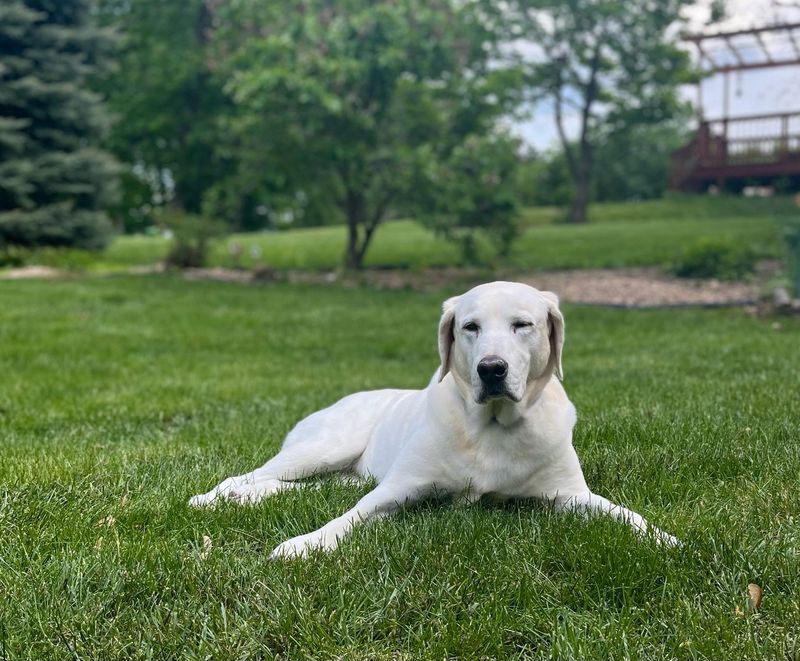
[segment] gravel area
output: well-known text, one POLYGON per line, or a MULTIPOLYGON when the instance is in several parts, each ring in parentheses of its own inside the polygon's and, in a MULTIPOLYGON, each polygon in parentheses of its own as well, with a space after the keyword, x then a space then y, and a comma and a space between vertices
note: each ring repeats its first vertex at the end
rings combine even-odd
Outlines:
MULTIPOLYGON (((747 305, 757 301, 760 289, 759 283, 725 282, 714 280, 695 280, 674 278, 664 274, 657 268, 599 269, 543 272, 497 271, 491 274, 450 268, 446 269, 431 269, 420 272, 396 271, 368 271, 355 278, 345 278, 344 284, 365 283, 381 289, 409 288, 427 291, 445 289, 455 291, 462 290, 480 282, 497 279, 525 282, 537 288, 555 292, 561 300, 574 303, 634 307, 660 307, 694 305, 708 306, 747 305)), ((304 281, 332 281, 332 274, 306 274, 290 274, 289 278, 304 281)))
POLYGON ((60 270, 43 266, 27 266, 23 267, 0 270, 0 279, 10 280, 25 279, 54 279, 64 277, 66 273, 60 270))
MULTIPOLYGON (((760 288, 758 283, 725 282, 714 280, 692 280, 669 277, 656 268, 572 270, 534 273, 502 270, 491 273, 459 268, 442 268, 417 271, 371 269, 354 276, 346 276, 336 271, 324 272, 295 271, 279 272, 269 270, 253 271, 218 268, 186 269, 183 277, 193 280, 211 280, 246 284, 255 282, 282 281, 322 284, 339 284, 352 287, 365 285, 379 289, 413 289, 423 291, 449 290, 462 291, 477 283, 497 279, 520 281, 557 293, 562 300, 573 303, 635 307, 659 307, 693 305, 711 306, 753 304, 758 298, 760 288)), ((33 266, 0 271, 0 279, 51 278, 65 277, 65 272, 45 267, 33 266)), ((157 272, 161 269, 150 267, 128 270, 133 275, 157 272)))
POLYGON ((540 289, 546 289, 556 292, 562 300, 575 303, 612 305, 630 307, 654 307, 688 305, 734 305, 751 304, 757 300, 760 288, 758 284, 712 280, 692 280, 667 277, 657 269, 615 269, 611 270, 586 270, 545 273, 523 276, 519 279, 540 289))

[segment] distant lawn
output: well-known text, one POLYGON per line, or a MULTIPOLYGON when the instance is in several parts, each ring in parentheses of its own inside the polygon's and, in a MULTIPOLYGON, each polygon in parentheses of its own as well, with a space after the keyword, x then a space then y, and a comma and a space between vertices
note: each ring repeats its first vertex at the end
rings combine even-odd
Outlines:
MULTIPOLYGON (((578 268, 661 265, 675 258, 686 246, 703 237, 723 236, 754 247, 765 257, 781 255, 776 220, 796 211, 788 198, 761 199, 690 197, 638 203, 594 205, 591 223, 579 226, 555 223, 559 212, 553 209, 527 209, 522 214, 523 231, 506 263, 534 270, 578 268)), ((234 235, 217 247, 213 259, 215 265, 232 266, 228 245, 232 240, 244 246, 242 265, 251 266, 250 248, 258 247, 262 253, 257 262, 279 269, 331 269, 340 266, 345 243, 345 227, 335 226, 268 233, 234 235)), ((379 228, 366 258, 367 266, 414 268, 460 264, 460 254, 456 245, 446 242, 414 221, 391 221, 379 228)), ((153 263, 164 257, 168 242, 160 238, 133 236, 118 238, 100 259, 97 269, 109 269, 153 263)), ((492 252, 485 246, 484 254, 489 258, 492 252)))
MULTIPOLYGON (((702 218, 729 218, 745 216, 766 217, 797 214, 798 210, 791 196, 779 196, 771 198, 747 198, 740 196, 727 195, 723 196, 670 194, 661 199, 641 201, 595 203, 590 208, 590 219, 592 223, 661 220, 694 220, 702 218)), ((546 224, 559 221, 564 217, 564 211, 556 208, 530 208, 524 210, 522 214, 524 221, 530 224, 546 224)))
POLYGON ((269 562, 267 554, 278 542, 322 524, 354 503, 364 488, 327 481, 320 487, 282 494, 255 507, 224 506, 200 512, 186 507, 187 497, 266 460, 296 420, 354 390, 425 385, 436 364, 435 325, 444 295, 279 285, 243 286, 152 276, 0 283, 0 642, 4 657, 20 659, 214 658, 317 659, 546 659, 559 658, 796 659, 800 596, 800 469, 797 367, 800 360, 800 322, 784 320, 780 329, 735 310, 626 311, 567 307, 566 388, 580 412, 575 440, 589 483, 599 492, 636 510, 684 540, 684 547, 666 550, 635 538, 627 527, 603 518, 558 517, 531 503, 456 505, 427 503, 359 530, 333 554, 288 564, 269 562), (765 597, 759 613, 747 612, 747 583, 761 584, 765 597), (204 555, 203 536, 213 545, 204 555))

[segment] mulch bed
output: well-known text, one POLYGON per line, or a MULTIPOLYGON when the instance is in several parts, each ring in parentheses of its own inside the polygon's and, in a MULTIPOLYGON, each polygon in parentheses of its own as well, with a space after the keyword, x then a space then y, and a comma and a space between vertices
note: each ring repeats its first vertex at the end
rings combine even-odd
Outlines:
MULTIPOLYGON (((593 269, 544 272, 529 272, 517 270, 502 270, 491 272, 458 268, 434 268, 417 271, 386 269, 368 269, 356 275, 343 274, 337 271, 319 272, 304 271, 240 270, 217 267, 201 269, 188 269, 183 273, 186 279, 232 282, 245 284, 274 281, 321 284, 337 284, 348 287, 367 286, 379 289, 409 289, 421 291, 449 290, 456 293, 478 283, 498 279, 524 282, 541 289, 553 291, 564 301, 573 303, 630 307, 660 307, 693 305, 706 306, 751 305, 757 301, 761 288, 757 282, 725 282, 714 280, 695 280, 674 278, 666 275, 656 268, 593 269)), ((68 273, 44 267, 27 267, 0 271, 0 279, 53 278, 66 277, 68 273)), ((129 274, 154 273, 159 268, 130 269, 129 274)))
POLYGON ((409 289, 421 291, 438 291, 444 289, 459 291, 486 280, 502 279, 524 282, 538 288, 553 291, 564 301, 581 304, 609 305, 627 307, 657 307, 695 305, 708 306, 752 305, 758 298, 760 287, 758 283, 726 282, 715 280, 694 280, 669 277, 656 268, 598 269, 544 272, 506 271, 485 272, 458 268, 440 268, 415 271, 380 269, 369 269, 356 275, 346 275, 335 272, 319 272, 299 271, 250 273, 216 268, 192 270, 186 273, 186 278, 247 282, 262 280, 286 280, 292 282, 323 284, 337 283, 344 286, 369 286, 378 289, 409 289))

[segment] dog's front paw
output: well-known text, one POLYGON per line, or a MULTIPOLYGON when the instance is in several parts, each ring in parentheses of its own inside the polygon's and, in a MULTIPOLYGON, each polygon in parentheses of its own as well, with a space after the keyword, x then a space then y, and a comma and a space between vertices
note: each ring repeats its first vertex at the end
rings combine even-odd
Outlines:
POLYGON ((270 555, 270 559, 274 560, 281 559, 286 560, 306 557, 312 552, 316 550, 329 551, 335 549, 338 543, 336 538, 329 539, 318 531, 295 537, 283 542, 276 547, 270 555))
POLYGON ((667 533, 664 533, 663 537, 659 540, 661 544, 670 547, 678 547, 682 546, 682 542, 679 539, 672 535, 667 533))
POLYGON ((216 489, 207 493, 195 495, 189 499, 189 506, 197 508, 209 506, 217 499, 218 495, 216 489))
POLYGON ((210 505, 218 501, 226 500, 242 504, 255 504, 291 485, 276 479, 257 479, 241 477, 227 478, 208 493, 194 496, 189 501, 189 505, 193 507, 202 507, 210 505))
POLYGON ((653 527, 652 532, 657 544, 661 546, 670 547, 680 547, 682 544, 678 538, 664 531, 653 527))
POLYGON ((221 482, 210 491, 204 494, 198 494, 189 499, 189 505, 192 507, 204 507, 209 506, 227 497, 230 492, 238 483, 239 479, 234 477, 230 477, 221 482))

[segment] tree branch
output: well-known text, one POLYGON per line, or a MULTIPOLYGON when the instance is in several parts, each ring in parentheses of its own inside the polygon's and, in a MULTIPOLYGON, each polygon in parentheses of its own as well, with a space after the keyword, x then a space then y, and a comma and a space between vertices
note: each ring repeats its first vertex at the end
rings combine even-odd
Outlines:
POLYGON ((559 72, 558 78, 554 92, 555 102, 555 113, 556 125, 560 141, 561 142, 568 168, 574 180, 576 180, 578 175, 577 167, 577 163, 565 130, 563 120, 563 110, 562 87, 561 76, 559 72))
POLYGON ((597 77, 599 70, 600 60, 601 40, 598 39, 594 49, 590 66, 590 75, 585 87, 584 103, 581 115, 581 136, 580 141, 582 151, 588 144, 588 125, 591 118, 591 109, 594 102, 596 100, 598 88, 597 77))
POLYGON ((390 187, 376 205, 374 210, 365 226, 365 230, 361 244, 358 249, 360 260, 364 256, 371 240, 373 233, 381 222, 388 207, 396 192, 396 188, 390 187))

